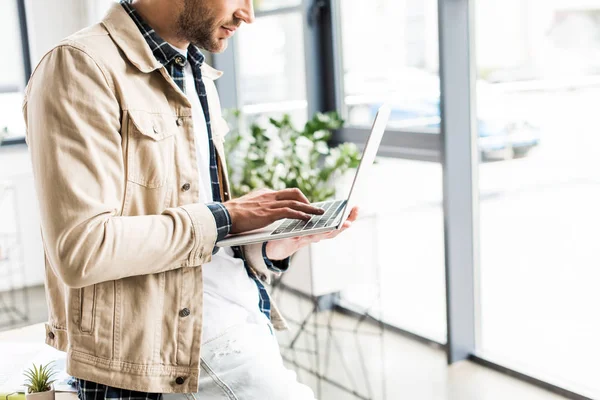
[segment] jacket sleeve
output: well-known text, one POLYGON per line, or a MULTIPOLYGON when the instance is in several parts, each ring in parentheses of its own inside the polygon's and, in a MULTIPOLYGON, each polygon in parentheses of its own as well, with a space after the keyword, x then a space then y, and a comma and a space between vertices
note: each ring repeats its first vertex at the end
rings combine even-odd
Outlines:
POLYGON ((205 204, 193 204, 164 210, 160 215, 136 216, 120 216, 125 190, 125 170, 120 129, 121 111, 109 74, 89 56, 85 48, 65 44, 54 49, 44 57, 34 73, 27 88, 23 110, 27 126, 27 141, 30 151, 38 200, 40 208, 42 233, 46 254, 55 273, 70 287, 80 287, 131 276, 157 273, 183 267, 197 266, 209 261, 217 236, 217 227, 211 210, 205 204))

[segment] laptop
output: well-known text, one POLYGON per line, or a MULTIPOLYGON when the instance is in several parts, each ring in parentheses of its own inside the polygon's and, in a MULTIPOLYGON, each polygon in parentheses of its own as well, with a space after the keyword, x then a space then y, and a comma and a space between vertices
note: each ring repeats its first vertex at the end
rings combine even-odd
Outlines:
POLYGON ((238 234, 229 235, 215 244, 219 247, 226 247, 244 245, 287 238, 324 233, 340 229, 355 205, 352 201, 356 199, 356 190, 363 185, 369 170, 374 161, 384 133, 390 114, 390 108, 386 105, 382 105, 378 111, 364 149, 349 193, 346 199, 321 202, 311 204, 326 211, 321 215, 315 215, 308 221, 293 219, 281 219, 263 228, 238 234))

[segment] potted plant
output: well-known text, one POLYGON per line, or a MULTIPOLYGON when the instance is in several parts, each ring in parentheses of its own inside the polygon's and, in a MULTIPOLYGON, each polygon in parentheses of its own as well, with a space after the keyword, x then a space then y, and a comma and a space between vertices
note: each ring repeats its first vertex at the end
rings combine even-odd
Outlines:
POLYGON ((330 144, 333 130, 341 128, 344 122, 336 112, 324 113, 317 113, 299 130, 294 127, 289 114, 285 114, 279 119, 269 117, 267 127, 257 122, 252 123, 247 131, 240 129, 240 112, 231 110, 227 115, 229 124, 232 128, 225 141, 232 196, 238 197, 260 188, 270 188, 276 190, 292 187, 299 188, 311 202, 319 202, 333 199, 336 193, 335 186, 344 175, 357 167, 360 160, 360 154, 354 143, 344 143, 334 146, 330 144))
MULTIPOLYGON (((347 196, 351 178, 360 161, 361 154, 353 143, 331 144, 332 131, 342 127, 344 122, 336 112, 317 113, 300 129, 295 128, 289 115, 285 114, 280 118, 270 118, 266 124, 254 122, 246 129, 240 129, 240 112, 230 111, 225 114, 231 128, 225 142, 232 196, 238 197, 260 188, 268 188, 276 190, 293 187, 300 189, 311 202, 319 202, 347 196)), ((295 254, 292 260, 292 266, 285 276, 284 283, 293 288, 313 296, 319 296, 336 292, 342 289, 351 275, 342 273, 344 268, 348 268, 353 261, 347 248, 354 247, 352 240, 359 240, 353 234, 344 234, 334 241, 325 241, 313 244, 295 254)), ((362 235, 372 234, 363 230, 362 235)))
POLYGON ((27 387, 26 400, 54 400, 55 394, 52 384, 55 380, 52 379, 56 373, 51 362, 43 366, 41 364, 39 367, 34 364, 32 368, 30 368, 24 372, 26 378, 25 385, 27 387))

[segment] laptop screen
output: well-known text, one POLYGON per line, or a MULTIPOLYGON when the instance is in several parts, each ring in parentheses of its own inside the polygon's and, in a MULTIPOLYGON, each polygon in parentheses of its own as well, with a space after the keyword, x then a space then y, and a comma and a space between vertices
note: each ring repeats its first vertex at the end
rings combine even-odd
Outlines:
POLYGON ((349 193, 347 199, 343 213, 341 213, 342 217, 338 224, 339 229, 343 223, 347 218, 352 209, 355 205, 356 197, 356 192, 362 188, 368 176, 368 172, 374 162, 391 112, 389 106, 384 104, 380 107, 376 116, 370 133, 364 148, 362 156, 349 193))

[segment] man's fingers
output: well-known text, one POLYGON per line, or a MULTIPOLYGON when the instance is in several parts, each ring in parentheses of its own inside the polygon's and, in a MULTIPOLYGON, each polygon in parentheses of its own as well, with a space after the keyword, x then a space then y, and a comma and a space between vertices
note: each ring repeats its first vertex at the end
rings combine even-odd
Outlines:
POLYGON ((340 234, 346 230, 351 227, 352 223, 350 221, 346 221, 339 230, 336 230, 319 235, 315 235, 318 236, 322 236, 321 239, 331 239, 336 237, 340 234))
POLYGON ((276 200, 295 200, 306 204, 310 204, 310 201, 306 197, 299 189, 295 188, 291 188, 287 189, 284 189, 277 192, 275 196, 276 200))
POLYGON ((296 210, 288 207, 280 208, 275 209, 276 213, 275 215, 277 220, 287 218, 292 219, 296 219, 308 221, 312 218, 312 216, 301 211, 296 210))
POLYGON ((308 235, 301 237, 304 240, 308 242, 314 242, 319 240, 322 238, 322 234, 316 234, 314 235, 308 235))
POLYGON ((347 228, 343 227, 343 228, 339 230, 334 230, 329 232, 318 234, 305 236, 310 240, 314 242, 317 241, 334 238, 347 228))
POLYGON ((359 208, 354 206, 350 213, 347 220, 354 221, 357 219, 359 211, 359 208))
POLYGON ((311 214, 320 215, 324 214, 324 210, 320 208, 312 206, 313 205, 303 203, 298 201, 290 200, 280 201, 275 203, 274 208, 289 208, 306 213, 311 214))
MULTIPOLYGON (((239 233, 266 226, 278 220, 287 218, 308 221, 315 215, 322 215, 326 212, 322 208, 313 206, 302 192, 297 187, 278 191, 267 189, 259 189, 239 198, 224 203, 231 217, 232 224, 231 233, 239 233)), ((321 240, 335 237, 349 226, 345 224, 336 234, 323 234, 307 240, 321 240)), ((358 209, 354 206, 346 222, 351 222, 357 219, 358 209)))

